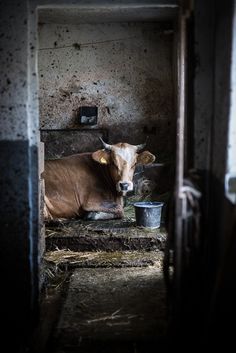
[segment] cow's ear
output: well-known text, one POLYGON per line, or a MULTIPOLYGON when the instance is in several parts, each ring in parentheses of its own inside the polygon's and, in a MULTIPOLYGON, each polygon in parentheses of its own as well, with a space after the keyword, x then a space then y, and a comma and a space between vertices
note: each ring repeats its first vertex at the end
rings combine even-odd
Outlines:
POLYGON ((92 157, 95 161, 105 165, 105 164, 109 164, 110 162, 110 153, 104 150, 99 150, 97 151, 96 151, 92 153, 92 157))
POLYGON ((138 154, 137 161, 138 164, 150 164, 154 162, 156 158, 153 154, 148 151, 143 151, 142 153, 138 154))

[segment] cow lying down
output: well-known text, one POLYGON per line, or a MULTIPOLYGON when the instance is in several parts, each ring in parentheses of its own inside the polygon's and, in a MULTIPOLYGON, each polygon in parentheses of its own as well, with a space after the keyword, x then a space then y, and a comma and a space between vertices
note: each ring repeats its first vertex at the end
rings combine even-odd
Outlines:
POLYGON ((125 143, 119 143, 112 145, 107 144, 101 139, 104 149, 99 150, 92 153, 84 153, 76 154, 58 159, 50 160, 45 160, 45 168, 43 175, 45 182, 45 193, 44 214, 45 220, 55 220, 60 218, 64 218, 68 219, 82 217, 92 220, 122 218, 123 216, 123 197, 128 192, 133 190, 133 184, 132 180, 136 164, 149 164, 155 161, 155 156, 148 151, 138 152, 144 148, 146 144, 138 145, 132 145, 125 143))

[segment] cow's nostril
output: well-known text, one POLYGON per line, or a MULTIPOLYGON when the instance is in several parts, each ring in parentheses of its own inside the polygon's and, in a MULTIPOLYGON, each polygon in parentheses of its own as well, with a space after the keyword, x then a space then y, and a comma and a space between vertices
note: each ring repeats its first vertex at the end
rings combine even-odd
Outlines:
POLYGON ((129 183, 125 182, 120 182, 120 189, 123 191, 127 191, 129 186, 129 183))

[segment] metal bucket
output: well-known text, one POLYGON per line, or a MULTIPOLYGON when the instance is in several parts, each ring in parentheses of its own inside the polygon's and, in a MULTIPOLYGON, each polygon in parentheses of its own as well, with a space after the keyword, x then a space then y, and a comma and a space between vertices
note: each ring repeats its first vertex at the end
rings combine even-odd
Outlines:
POLYGON ((136 225, 138 226, 152 228, 152 229, 156 228, 160 228, 162 211, 162 206, 163 208, 164 203, 160 202, 137 202, 132 205, 135 207, 135 211, 136 225))

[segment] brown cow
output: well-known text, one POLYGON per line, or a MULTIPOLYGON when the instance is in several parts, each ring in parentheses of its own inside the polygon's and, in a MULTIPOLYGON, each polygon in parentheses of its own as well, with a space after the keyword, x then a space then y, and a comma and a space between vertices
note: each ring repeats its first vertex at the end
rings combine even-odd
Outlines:
POLYGON ((136 164, 149 164, 155 161, 155 156, 148 151, 138 152, 145 147, 145 144, 135 146, 125 143, 119 143, 112 145, 107 144, 101 139, 104 149, 96 151, 92 153, 84 153, 76 154, 58 159, 50 160, 45 161, 45 169, 43 175, 45 182, 45 200, 44 215, 46 220, 51 220, 59 218, 73 218, 85 216, 88 219, 110 219, 123 217, 123 197, 129 191, 133 191, 133 184, 132 180, 136 164))

